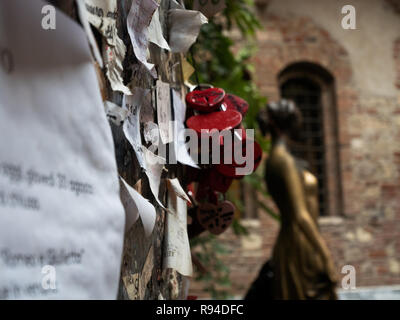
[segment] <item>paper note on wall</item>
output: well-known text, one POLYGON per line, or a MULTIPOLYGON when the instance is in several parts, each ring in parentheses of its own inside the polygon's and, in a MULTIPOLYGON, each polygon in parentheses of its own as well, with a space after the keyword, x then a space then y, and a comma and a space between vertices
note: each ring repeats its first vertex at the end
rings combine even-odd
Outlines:
POLYGON ((173 141, 173 132, 171 112, 170 84, 158 80, 156 84, 157 101, 157 115, 159 128, 160 132, 160 136, 162 143, 167 144, 173 141))
POLYGON ((168 44, 163 35, 161 24, 160 25, 159 9, 157 9, 154 14, 148 29, 148 33, 149 37, 148 38, 149 42, 151 42, 157 45, 161 48, 168 50, 170 50, 170 48, 168 44))
POLYGON ((107 69, 106 74, 110 82, 112 89, 116 91, 119 91, 125 94, 132 94, 131 90, 124 84, 122 76, 123 68, 123 63, 126 52, 126 47, 121 38, 119 38, 116 24, 117 18, 117 0, 84 0, 86 9, 86 17, 91 24, 105 37, 106 41, 103 45, 103 60, 107 69))
POLYGON ((15 0, 11 1, 0 1, 0 48, 8 55, 10 69, 0 64, 0 280, 0 299, 116 299, 118 288, 124 229, 124 212, 119 196, 119 185, 112 136, 105 114, 85 32, 78 24, 57 10, 56 15, 57 29, 48 31, 41 28, 41 8, 48 2, 40 1, 15 0))
POLYGON ((149 92, 148 89, 135 88, 134 95, 125 95, 123 101, 124 109, 129 110, 129 116, 125 121, 123 125, 123 131, 127 139, 130 143, 135 152, 138 161, 141 168, 146 168, 143 156, 143 148, 141 139, 140 128, 140 122, 139 122, 142 103, 149 92))
POLYGON ((170 9, 169 12, 169 44, 172 52, 177 52, 186 53, 192 45, 196 40, 200 31, 200 29, 203 24, 208 22, 208 20, 202 13, 198 11, 179 9, 170 9))
POLYGON ((156 212, 154 206, 137 191, 132 187, 122 178, 120 178, 122 183, 121 192, 121 199, 125 209, 126 214, 126 218, 125 231, 128 231, 137 220, 140 215, 146 236, 149 237, 152 233, 155 224, 156 212))
MULTIPOLYGON (((172 89, 172 95, 174 111, 175 120, 174 124, 175 136, 174 145, 175 159, 181 163, 192 167, 199 168, 195 161, 191 157, 186 147, 185 134, 185 128, 184 124, 186 111, 186 106, 181 97, 178 91, 172 89)), ((196 139, 197 135, 193 138, 196 139)), ((190 150, 196 152, 196 150, 190 150)))
POLYGON ((166 269, 170 268, 176 270, 182 275, 187 276, 191 276, 193 271, 189 241, 187 231, 187 201, 182 198, 183 189, 180 187, 180 192, 176 192, 177 187, 176 182, 172 182, 168 179, 168 207, 170 211, 166 215, 166 226, 164 246, 164 259, 163 268, 166 269))
POLYGON ((140 62, 146 67, 154 78, 156 78, 157 74, 153 64, 147 62, 148 40, 148 28, 152 19, 153 14, 158 7, 158 3, 153 0, 133 0, 127 19, 127 26, 130 37, 135 55, 140 62))
POLYGON ((162 172, 165 164, 167 160, 155 154, 146 148, 143 148, 146 169, 145 171, 148 178, 151 191, 159 205, 163 208, 166 208, 159 199, 159 190, 161 179, 162 172))

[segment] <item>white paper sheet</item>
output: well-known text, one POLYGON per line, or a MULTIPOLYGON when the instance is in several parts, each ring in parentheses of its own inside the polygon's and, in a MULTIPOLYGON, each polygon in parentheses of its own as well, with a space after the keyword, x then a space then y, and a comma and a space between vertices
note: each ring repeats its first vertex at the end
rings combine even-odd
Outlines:
POLYGON ((156 213, 154 206, 145 198, 132 187, 122 178, 120 178, 122 183, 121 194, 121 199, 125 209, 126 214, 126 218, 125 231, 128 231, 137 220, 139 216, 140 216, 144 229, 146 237, 148 237, 152 234, 154 227, 155 223, 156 213))
POLYGON ((174 109, 175 122, 175 136, 174 145, 175 159, 181 163, 192 167, 199 168, 195 162, 190 156, 185 144, 185 128, 184 124, 186 111, 186 105, 183 101, 181 97, 179 92, 173 89, 172 92, 173 105, 174 109))
POLYGON ((178 194, 176 194, 170 182, 168 185, 168 207, 170 211, 166 215, 166 227, 164 245, 164 253, 163 268, 166 269, 170 268, 174 269, 182 275, 187 276, 192 276, 193 271, 189 241, 187 231, 187 202, 181 198, 178 194))
POLYGON ((158 124, 160 132, 160 137, 163 144, 167 144, 174 141, 172 122, 171 109, 170 86, 169 84, 158 80, 156 84, 157 102, 157 112, 158 124))
POLYGON ((191 203, 191 201, 189 197, 184 190, 181 185, 178 179, 176 178, 172 179, 167 179, 169 186, 177 196, 186 201, 190 203, 191 203))
POLYGON ((123 125, 123 131, 125 136, 132 146, 135 152, 138 161, 140 166, 145 169, 146 168, 144 159, 143 154, 141 138, 140 131, 140 122, 139 122, 141 107, 142 103, 149 92, 148 89, 135 88, 133 95, 125 95, 123 100, 124 108, 129 110, 129 116, 125 121, 123 125))
POLYGON ((106 66, 106 75, 110 82, 111 88, 115 91, 119 91, 127 95, 133 94, 131 89, 125 85, 122 77, 123 69, 123 62, 125 58, 126 51, 126 47, 122 40, 117 36, 115 40, 116 46, 109 45, 108 43, 103 42, 103 59, 106 66))
POLYGON ((87 13, 87 17, 89 21, 106 39, 108 43, 112 46, 116 46, 117 32, 116 24, 117 10, 117 0, 84 0, 87 13))
POLYGON ((186 53, 194 42, 195 42, 198 36, 200 29, 203 24, 208 22, 208 20, 201 12, 192 10, 175 9, 171 9, 169 12, 169 45, 172 52, 177 52, 186 53))
POLYGON ((149 181, 150 188, 156 200, 161 207, 166 208, 158 198, 159 193, 159 189, 161 178, 162 173, 166 159, 160 157, 156 155, 145 147, 143 147, 146 170, 145 171, 149 181))
POLYGON ((163 35, 163 33, 160 22, 159 13, 159 9, 157 9, 154 14, 148 29, 148 38, 149 42, 151 42, 159 46, 159 47, 167 50, 170 51, 170 48, 168 44, 163 35))
POLYGON ((125 215, 119 196, 119 183, 111 132, 105 113, 85 32, 78 24, 57 10, 57 29, 46 31, 41 28, 41 8, 48 2, 40 1, 13 0, 0 2, 0 47, 7 49, 13 62, 12 68, 4 70, 0 67, 0 282, 0 298, 11 299, 115 299, 117 295, 123 240, 125 215))
POLYGON ((127 19, 127 26, 130 37, 135 55, 140 62, 146 67, 154 78, 156 78, 157 74, 153 64, 147 62, 148 40, 148 28, 152 19, 153 14, 158 7, 158 3, 153 0, 133 0, 127 19))

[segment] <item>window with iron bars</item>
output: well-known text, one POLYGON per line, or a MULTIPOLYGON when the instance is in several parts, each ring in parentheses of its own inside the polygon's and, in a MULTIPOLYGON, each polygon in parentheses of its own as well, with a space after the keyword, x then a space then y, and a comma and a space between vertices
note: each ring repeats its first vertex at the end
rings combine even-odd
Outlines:
POLYGON ((324 132, 321 96, 321 89, 318 84, 307 78, 293 78, 286 81, 282 84, 280 89, 282 98, 290 99, 294 101, 302 114, 302 126, 297 139, 290 144, 290 148, 293 155, 301 161, 307 169, 317 177, 318 183, 319 208, 320 216, 326 215, 326 192, 325 167, 324 132))

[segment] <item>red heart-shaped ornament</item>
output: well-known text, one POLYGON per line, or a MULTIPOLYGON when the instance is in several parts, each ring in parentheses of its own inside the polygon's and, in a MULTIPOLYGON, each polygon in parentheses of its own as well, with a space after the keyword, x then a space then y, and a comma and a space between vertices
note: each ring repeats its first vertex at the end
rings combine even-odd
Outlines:
POLYGON ((244 117, 248 110, 249 106, 249 104, 243 99, 235 95, 231 94, 226 94, 223 101, 223 104, 226 108, 226 110, 234 110, 240 112, 242 115, 244 117))
POLYGON ((215 235, 218 235, 222 233, 230 226, 233 221, 235 207, 230 201, 224 201, 216 205, 209 203, 204 203, 199 206, 197 212, 197 218, 201 226, 202 226, 211 233, 215 235))
POLYGON ((225 111, 220 111, 204 114, 202 114, 190 117, 186 122, 188 128, 195 130, 200 136, 201 130, 205 130, 209 132, 214 129, 217 129, 218 131, 229 130, 235 128, 240 124, 242 120, 242 116, 239 112, 232 110, 225 111))
POLYGON ((232 157, 232 163, 227 163, 224 158, 224 154, 221 154, 222 162, 216 166, 217 171, 224 176, 232 178, 241 178, 244 176, 237 173, 236 168, 242 168, 246 166, 246 161, 253 161, 253 169, 251 173, 255 171, 258 167, 261 162, 262 158, 262 150, 259 144, 255 141, 246 138, 242 141, 235 143, 232 145, 224 145, 224 148, 228 148, 231 153, 232 157), (237 164, 235 161, 234 152, 232 149, 233 145, 237 148, 241 148, 242 156, 247 160, 242 164, 237 164), (248 157, 247 158, 246 151, 247 153, 246 146, 246 142, 253 142, 254 146, 253 155, 248 157))
POLYGON ((189 106, 194 109, 201 112, 210 112, 218 110, 225 96, 225 91, 220 88, 209 88, 202 90, 195 90, 191 92, 186 95, 186 101, 189 106))

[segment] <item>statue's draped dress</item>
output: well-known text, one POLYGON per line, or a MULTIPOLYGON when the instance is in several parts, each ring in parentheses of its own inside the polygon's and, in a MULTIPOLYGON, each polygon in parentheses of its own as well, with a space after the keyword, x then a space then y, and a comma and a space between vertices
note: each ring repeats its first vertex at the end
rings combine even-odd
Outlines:
MULTIPOLYGON (((296 167, 294 160, 285 147, 280 146, 276 148, 283 148, 276 153, 272 151, 267 162, 266 177, 268 189, 280 212, 281 228, 275 245, 270 263, 274 272, 274 296, 278 299, 336 299, 335 291, 336 277, 332 261, 324 262, 322 256, 309 239, 310 235, 306 235, 304 230, 299 223, 300 217, 293 206, 298 205, 303 200, 305 205, 304 185, 300 173, 296 167), (289 187, 296 191, 290 195, 288 191, 289 187), (292 201, 294 196, 297 201, 292 201)), ((304 210, 309 217, 305 220, 317 227, 316 220, 309 211, 304 210)), ((322 236, 317 241, 323 241, 322 236)))

